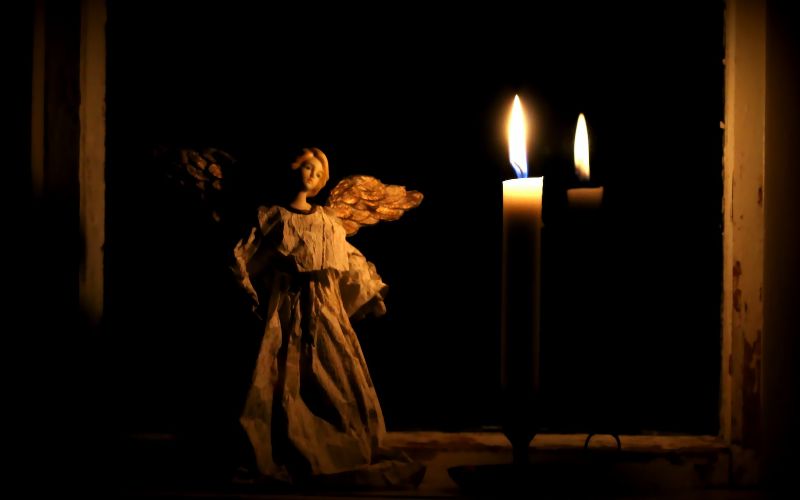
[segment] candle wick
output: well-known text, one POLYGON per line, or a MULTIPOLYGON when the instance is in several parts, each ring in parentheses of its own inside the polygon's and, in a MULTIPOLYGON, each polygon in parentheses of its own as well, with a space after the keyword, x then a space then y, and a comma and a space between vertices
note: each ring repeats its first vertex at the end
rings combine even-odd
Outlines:
POLYGON ((522 168, 517 162, 512 161, 511 164, 518 178, 521 178, 526 177, 522 168))

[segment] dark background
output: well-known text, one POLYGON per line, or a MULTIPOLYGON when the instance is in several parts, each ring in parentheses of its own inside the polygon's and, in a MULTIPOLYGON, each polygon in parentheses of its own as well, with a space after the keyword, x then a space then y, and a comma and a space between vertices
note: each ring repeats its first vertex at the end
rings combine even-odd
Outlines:
POLYGON ((535 175, 545 175, 542 347, 543 428, 553 431, 608 429, 630 432, 716 433, 718 426, 720 342, 723 65, 722 2, 616 8, 567 3, 558 8, 530 6, 525 13, 486 6, 450 10, 413 7, 398 3, 357 9, 253 6, 237 3, 110 2, 108 28, 108 179, 107 288, 108 325, 114 340, 122 426, 132 432, 177 432, 224 439, 234 427, 260 339, 237 309, 235 292, 201 222, 162 186, 148 154, 157 145, 215 145, 235 155, 252 178, 266 183, 296 146, 320 146, 331 162, 331 180, 317 202, 345 175, 362 173, 424 192, 424 203, 399 221, 364 229, 351 240, 374 263, 390 290, 387 316, 356 324, 390 429, 474 430, 498 425, 500 292, 501 181, 514 176, 507 160, 505 124, 514 94, 521 95, 532 131, 527 158, 535 175), (605 207, 581 232, 564 212, 564 189, 572 183, 572 144, 576 119, 582 111, 588 120, 593 179, 606 187, 605 207), (572 243, 589 242, 584 262, 575 262, 572 243))

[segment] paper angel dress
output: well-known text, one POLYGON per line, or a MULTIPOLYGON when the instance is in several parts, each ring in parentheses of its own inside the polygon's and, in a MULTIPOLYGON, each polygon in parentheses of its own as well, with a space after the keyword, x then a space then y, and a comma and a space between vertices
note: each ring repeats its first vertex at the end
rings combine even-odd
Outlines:
POLYGON ((309 478, 347 476, 352 483, 374 486, 418 483, 424 473, 422 466, 380 447, 385 434, 384 418, 359 342, 350 322, 351 316, 385 312, 382 300, 387 288, 371 263, 345 239, 346 233, 339 220, 328 207, 315 206, 308 212, 274 206, 259 209, 259 227, 253 229, 248 239, 239 243, 235 251, 242 285, 252 295, 266 324, 252 382, 240 420, 251 442, 259 470, 264 475, 287 481, 297 481, 309 478))

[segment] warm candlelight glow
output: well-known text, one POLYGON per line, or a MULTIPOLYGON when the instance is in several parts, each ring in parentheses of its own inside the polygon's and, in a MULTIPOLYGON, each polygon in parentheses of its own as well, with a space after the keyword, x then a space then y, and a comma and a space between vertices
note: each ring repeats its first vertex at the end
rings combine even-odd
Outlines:
POLYGON ((541 217, 541 211, 542 207, 541 203, 543 184, 543 177, 533 177, 529 178, 503 181, 504 206, 507 211, 518 211, 529 214, 533 217, 541 217))
POLYGON ((521 103, 518 95, 515 96, 510 117, 508 123, 509 160, 518 178, 524 178, 528 176, 526 153, 526 145, 527 133, 525 119, 521 103))
POLYGON ((588 132, 585 118, 582 112, 579 116, 576 129, 574 145, 574 161, 576 172, 579 178, 584 181, 590 179, 589 153, 588 132))

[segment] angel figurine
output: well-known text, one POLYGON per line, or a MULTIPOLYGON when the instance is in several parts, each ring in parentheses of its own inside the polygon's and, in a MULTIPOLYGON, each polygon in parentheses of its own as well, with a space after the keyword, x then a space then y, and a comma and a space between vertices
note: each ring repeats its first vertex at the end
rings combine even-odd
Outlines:
POLYGON ((383 300, 388 289, 374 267, 346 238, 363 226, 396 219, 421 202, 422 194, 399 186, 385 185, 371 176, 352 176, 341 181, 332 191, 326 206, 312 205, 308 200, 318 194, 330 178, 327 156, 317 148, 304 149, 291 165, 290 176, 295 184, 288 204, 258 208, 258 224, 235 247, 234 275, 252 299, 254 309, 264 321, 264 333, 251 383, 240 419, 253 450, 259 473, 286 482, 303 482, 342 476, 358 485, 389 486, 420 483, 425 468, 402 455, 383 448, 385 425, 379 401, 351 320, 369 314, 382 315, 386 311, 383 300))

